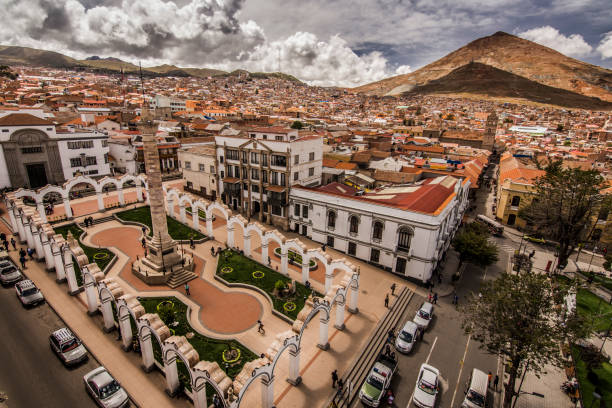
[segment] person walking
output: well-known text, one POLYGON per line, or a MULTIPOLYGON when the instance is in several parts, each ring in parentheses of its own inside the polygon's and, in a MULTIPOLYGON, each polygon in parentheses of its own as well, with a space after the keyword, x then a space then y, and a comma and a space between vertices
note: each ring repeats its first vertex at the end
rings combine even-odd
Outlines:
POLYGON ((190 243, 190 247, 191 249, 195 248, 194 242, 192 237, 191 236, 189 241, 190 243))
POLYGON ((394 283, 393 283, 390 288, 391 290, 391 295, 394 295, 394 292, 396 288, 396 284, 394 283))
POLYGON ((332 380, 332 388, 335 388, 339 378, 338 375, 336 368, 331 374, 332 380))
POLYGON ((141 241, 141 244, 143 248, 146 248, 146 239, 143 237, 141 241))
POLYGON ((1 234, 0 232, 0 240, 2 241, 6 241, 6 235, 3 231, 1 234))
POLYGON ((338 388, 337 395, 342 395, 342 392, 344 383, 342 379, 340 378, 337 383, 338 384, 338 388))
POLYGON ((493 385, 494 383, 494 390, 497 391, 499 380, 499 375, 496 374, 494 380, 493 385))
POLYGON ((387 293, 384 300, 384 304, 385 308, 388 308, 389 304, 389 296, 387 293))
POLYGON ((265 334, 264 326, 262 322, 260 321, 262 320, 259 320, 257 321, 258 325, 258 332, 262 334, 265 334))
POLYGON ((27 254, 31 260, 33 259, 34 249, 33 249, 29 247, 27 249, 27 254))
POLYGON ((146 236, 146 227, 144 226, 143 225, 141 229, 144 236, 145 234, 146 236))
POLYGON ((455 293, 453 297, 453 303, 456 305, 458 305, 458 295, 455 293))
POLYGON ((488 387, 489 389, 491 385, 492 375, 491 371, 490 370, 488 373, 488 384, 487 382, 488 387))
POLYGON ((6 239, 3 243, 3 244, 5 248, 6 252, 9 252, 9 243, 6 239))
POLYGON ((185 283, 185 291, 187 296, 190 296, 190 289, 188 283, 185 283))
POLYGON ((20 248, 19 253, 20 257, 24 257, 25 258, 27 253, 26 252, 23 248, 20 248))
POLYGON ((16 242, 14 238, 15 237, 11 237, 11 241, 10 241, 14 251, 15 249, 16 251, 16 242))
POLYGON ((20 261, 22 268, 22 269, 26 269, 26 258, 23 256, 20 257, 20 261))
POLYGON ((437 292, 435 292, 433 296, 433 304, 437 304, 438 296, 437 292))

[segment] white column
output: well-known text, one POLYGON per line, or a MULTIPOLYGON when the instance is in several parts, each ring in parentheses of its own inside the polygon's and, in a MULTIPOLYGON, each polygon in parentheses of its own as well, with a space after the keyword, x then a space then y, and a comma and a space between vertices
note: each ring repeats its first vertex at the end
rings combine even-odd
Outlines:
POLYGON ((78 284, 76 279, 76 275, 74 267, 72 253, 68 250, 64 250, 64 269, 65 271, 70 294, 73 295, 79 293, 79 289, 78 284))
POLYGON ((145 372, 150 372, 153 368, 155 364, 154 361, 154 357, 151 337, 151 333, 146 333, 140 340, 140 346, 142 358, 142 367, 145 372))
POLYGON ((213 223, 212 218, 213 216, 211 211, 210 216, 207 215, 206 221, 206 225, 207 235, 212 239, 214 239, 213 223))
MULTIPOLYGON (((179 210, 181 222, 184 224, 186 224, 186 214, 185 205, 184 203, 180 203, 179 206, 179 210)), ((193 212, 193 207, 192 210, 193 212)))
POLYGON ((120 187, 118 189, 118 197, 120 205, 123 206, 125 205, 125 203, 123 189, 124 188, 120 187))
POLYGON ((24 227, 27 243, 28 248, 35 248, 35 244, 31 228, 31 220, 27 218, 25 218, 24 227))
POLYGON ((326 270, 325 277, 325 293, 327 293, 331 287, 333 281, 333 268, 330 269, 332 269, 330 272, 327 268, 326 270))
POLYGON ((101 307, 103 316, 104 324, 103 330, 106 332, 110 332, 115 328, 115 324, 113 314, 111 303, 111 298, 105 301, 101 301, 101 307))
POLYGON ((37 203, 37 210, 41 219, 43 223, 47 223, 47 219, 44 205, 42 202, 42 201, 37 203))
POLYGON ((358 281, 352 283, 350 289, 351 289, 351 293, 348 311, 353 314, 358 313, 358 298, 359 286, 358 281))
POLYGON ((192 382, 192 396, 193 404, 195 408, 207 408, 206 382, 201 380, 196 388, 192 382))
POLYGON ((37 260, 42 261, 45 255, 42 246, 41 235, 45 233, 41 230, 35 229, 33 232, 33 236, 35 245, 37 260))
POLYGON ((285 247, 281 247, 281 273, 287 276, 288 276, 288 251, 285 247))
POLYGON ((302 379, 299 374, 300 358, 300 348, 296 351, 290 349, 289 352, 290 359, 289 364, 289 376, 287 380, 292 385, 296 386, 300 384, 302 379))
POLYGON ((103 196, 102 192, 96 192, 96 193, 98 208, 99 211, 105 211, 103 196))
POLYGON ((46 265, 46 269, 49 271, 53 269, 55 265, 54 264, 54 258, 52 253, 51 246, 49 239, 46 232, 43 230, 41 233, 41 241, 45 256, 46 265))
POLYGON ((168 205, 168 215, 173 218, 174 218, 174 200, 173 198, 169 198, 167 201, 168 205))
POLYGON ((166 391, 170 396, 174 396, 178 390, 179 384, 178 374, 176 362, 176 355, 170 357, 170 361, 165 362, 164 367, 165 374, 167 383, 167 387, 166 391))
POLYGON ((150 205, 150 198, 148 189, 144 190, 146 191, 146 198, 145 203, 148 205, 150 205))
MULTIPOLYGON (((89 282, 86 282, 84 286, 85 286, 85 290, 88 308, 88 314, 91 315, 95 314, 98 310, 98 296, 97 289, 93 281, 89 282)), ((93 275, 92 278, 93 280, 93 275)))
POLYGON ((119 327, 122 339, 122 347, 124 351, 128 351, 131 346, 132 342, 132 330, 130 320, 130 316, 129 312, 124 312, 124 315, 119 317, 119 327))
POLYGON ((199 231, 199 208, 192 206, 192 227, 197 231, 199 231))
POLYGON ((16 219, 17 225, 18 240, 21 244, 22 243, 26 242, 26 233, 24 227, 24 222, 23 218, 26 216, 22 213, 18 211, 16 219))
POLYGON ((251 238, 250 233, 247 233, 243 235, 243 240, 244 250, 243 248, 244 254, 245 256, 250 257, 251 255, 251 238))
POLYGON ((62 249, 56 245, 53 249, 54 262, 55 266, 56 275, 56 279, 57 283, 66 281, 66 275, 64 267, 64 262, 62 253, 62 249))
POLYGON ((10 219, 11 225, 14 234, 18 232, 18 227, 16 217, 14 212, 16 208, 14 205, 10 205, 9 207, 8 205, 8 211, 10 219))
POLYGON ((142 188, 140 184, 140 182, 138 182, 136 188, 137 198, 138 202, 142 202, 143 200, 142 188))
POLYGON ((227 243, 228 247, 233 248, 234 248, 235 244, 234 243, 234 228, 233 224, 231 225, 228 224, 227 229, 227 243))
MULTIPOLYGON (((328 336, 329 318, 324 316, 322 313, 320 320, 320 324, 319 329, 320 329, 319 336, 319 342, 316 346, 323 350, 328 350, 329 348, 328 336)), ((318 312, 321 313, 323 312, 318 312)))
POLYGON ((310 258, 306 259, 305 260, 303 255, 302 260, 302 283, 304 284, 309 280, 310 262, 310 258))
POLYGON ((336 329, 340 330, 344 330, 345 326, 344 324, 345 306, 345 301, 341 301, 343 302, 336 302, 336 322, 334 326, 336 329))
POLYGON ((274 405, 274 377, 269 380, 265 379, 263 375, 261 378, 262 391, 261 389, 261 408, 272 408, 274 405))
POLYGON ((263 265, 267 265, 268 264, 267 259, 269 255, 268 250, 268 243, 266 242, 262 242, 261 249, 261 262, 263 265))
POLYGON ((72 210, 70 206, 70 202, 69 198, 63 198, 64 206, 67 219, 72 219, 73 217, 73 215, 72 210))

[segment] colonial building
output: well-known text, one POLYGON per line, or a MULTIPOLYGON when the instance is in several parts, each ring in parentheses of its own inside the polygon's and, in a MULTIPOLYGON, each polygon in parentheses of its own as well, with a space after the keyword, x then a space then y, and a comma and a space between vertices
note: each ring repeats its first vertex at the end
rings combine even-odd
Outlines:
POLYGON ((294 185, 315 186, 320 184, 322 168, 322 138, 311 133, 279 127, 257 128, 248 131, 248 137, 215 136, 217 160, 220 181, 219 190, 222 201, 233 209, 239 211, 249 217, 256 217, 261 222, 266 222, 287 230, 289 226, 288 218, 289 214, 288 207, 290 187, 294 185))
POLYGON ((0 187, 21 187, 36 188, 49 184, 59 184, 78 175, 104 176, 109 174, 108 151, 107 134, 96 131, 76 131, 69 129, 57 129, 53 123, 45 119, 25 113, 13 113, 0 117, 0 187))
POLYGON ((344 184, 334 183, 318 188, 293 187, 290 196, 290 222, 292 229, 320 243, 401 275, 425 282, 429 280, 449 246, 461 220, 468 203, 469 180, 448 176, 425 179, 408 186, 388 187, 365 194, 344 184))
POLYGON ((217 200, 218 183, 218 176, 216 164, 215 148, 214 145, 207 146, 204 145, 178 149, 178 158, 185 182, 185 190, 199 195, 213 201, 217 200))
POLYGON ((468 146, 485 149, 493 152, 498 122, 498 117, 495 112, 491 112, 487 117, 485 124, 485 132, 471 131, 446 130, 439 138, 441 143, 456 143, 462 146, 468 146))

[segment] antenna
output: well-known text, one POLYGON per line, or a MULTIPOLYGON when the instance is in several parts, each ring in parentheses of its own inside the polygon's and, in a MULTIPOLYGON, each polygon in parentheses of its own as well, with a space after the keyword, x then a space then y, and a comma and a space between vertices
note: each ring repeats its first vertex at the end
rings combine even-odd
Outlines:
POLYGON ((142 70, 141 62, 139 60, 139 68, 141 84, 141 88, 143 99, 143 103, 144 101, 144 86, 142 70))

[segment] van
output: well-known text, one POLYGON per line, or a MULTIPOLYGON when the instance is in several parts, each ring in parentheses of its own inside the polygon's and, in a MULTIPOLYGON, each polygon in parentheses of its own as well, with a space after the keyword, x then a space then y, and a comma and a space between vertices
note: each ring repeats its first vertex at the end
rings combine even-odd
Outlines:
POLYGON ((466 384, 465 398, 461 406, 463 408, 483 408, 486 406, 486 402, 488 386, 488 375, 482 371, 474 368, 466 384))

